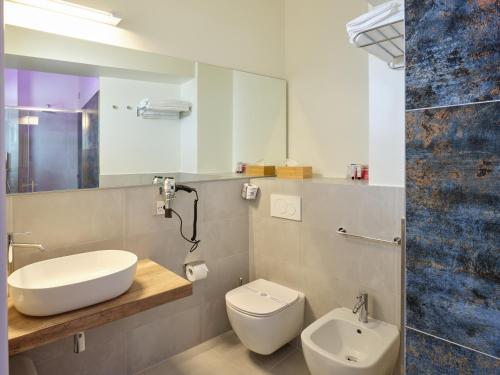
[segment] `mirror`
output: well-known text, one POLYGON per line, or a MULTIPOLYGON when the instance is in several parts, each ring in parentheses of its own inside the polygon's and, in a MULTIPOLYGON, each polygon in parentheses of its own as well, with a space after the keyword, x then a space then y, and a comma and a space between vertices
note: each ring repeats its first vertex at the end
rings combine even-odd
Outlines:
POLYGON ((7 193, 17 193, 151 184, 155 176, 174 175, 184 181, 206 180, 218 176, 232 176, 238 163, 282 164, 286 158, 286 81, 278 79, 170 57, 17 28, 7 28, 6 33, 6 54, 5 85, 6 109, 7 193))

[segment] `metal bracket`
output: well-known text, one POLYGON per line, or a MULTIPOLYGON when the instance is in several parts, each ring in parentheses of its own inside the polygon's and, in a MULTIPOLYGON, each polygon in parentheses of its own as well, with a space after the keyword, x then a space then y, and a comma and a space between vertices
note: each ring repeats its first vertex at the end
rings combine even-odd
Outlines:
POLYGON ((78 354, 84 352, 86 348, 85 345, 85 332, 78 332, 78 333, 74 335, 74 353, 78 354))

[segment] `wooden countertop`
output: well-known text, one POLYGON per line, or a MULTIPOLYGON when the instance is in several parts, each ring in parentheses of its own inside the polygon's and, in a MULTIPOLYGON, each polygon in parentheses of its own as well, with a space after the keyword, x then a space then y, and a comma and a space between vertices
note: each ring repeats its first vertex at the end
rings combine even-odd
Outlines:
POLYGON ((96 327, 187 296, 192 295, 192 284, 188 281, 167 269, 148 259, 139 260, 134 282, 128 291, 117 298, 77 310, 48 317, 32 317, 21 314, 14 307, 10 297, 8 301, 8 331, 9 355, 14 355, 77 333, 96 327))

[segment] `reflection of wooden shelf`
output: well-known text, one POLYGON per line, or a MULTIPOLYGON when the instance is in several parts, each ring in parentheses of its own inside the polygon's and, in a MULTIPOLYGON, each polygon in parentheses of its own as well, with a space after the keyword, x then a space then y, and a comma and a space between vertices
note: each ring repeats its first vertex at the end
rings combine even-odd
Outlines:
POLYGON ((245 174, 246 176, 255 177, 273 177, 276 175, 275 172, 275 166, 269 166, 251 165, 247 165, 246 167, 245 174))
POLYGON ((312 167, 308 166, 303 166, 305 167, 277 167, 277 178, 292 179, 303 179, 312 178, 312 167))
POLYGON ((77 310, 57 315, 46 317, 31 317, 21 314, 14 307, 10 298, 8 302, 8 329, 9 355, 14 355, 45 344, 73 335, 78 332, 93 328, 187 296, 192 295, 192 284, 188 281, 154 262, 148 259, 139 260, 134 282, 128 291, 115 299, 77 310))

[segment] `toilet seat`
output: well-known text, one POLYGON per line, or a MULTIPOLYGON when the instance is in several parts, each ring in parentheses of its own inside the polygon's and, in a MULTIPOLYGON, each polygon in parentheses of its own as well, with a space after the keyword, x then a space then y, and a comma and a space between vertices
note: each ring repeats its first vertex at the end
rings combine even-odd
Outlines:
POLYGON ((226 298, 227 305, 236 310, 244 314, 255 317, 269 317, 282 311, 294 303, 299 299, 299 292, 275 283, 263 279, 259 279, 235 289, 227 293, 226 298))

